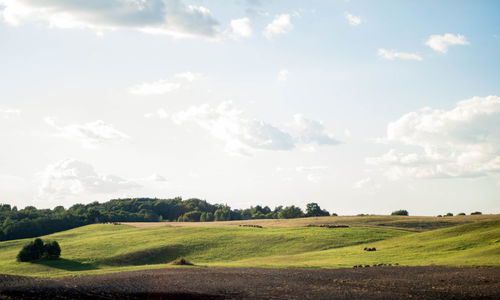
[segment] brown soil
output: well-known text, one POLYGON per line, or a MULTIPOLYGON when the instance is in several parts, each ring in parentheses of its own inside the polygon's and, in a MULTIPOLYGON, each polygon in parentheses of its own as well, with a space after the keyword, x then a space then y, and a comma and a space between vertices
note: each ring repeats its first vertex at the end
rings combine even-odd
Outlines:
POLYGON ((198 268, 185 268, 149 270, 90 276, 45 279, 4 275, 0 275, 0 299, 160 299, 409 299, 500 299, 500 268, 407 267, 377 267, 350 269, 314 269, 198 268))

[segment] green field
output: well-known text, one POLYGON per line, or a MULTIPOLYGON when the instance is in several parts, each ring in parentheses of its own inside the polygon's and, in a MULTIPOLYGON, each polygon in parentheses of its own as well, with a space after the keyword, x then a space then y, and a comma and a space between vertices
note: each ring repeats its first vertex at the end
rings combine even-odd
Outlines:
MULTIPOLYGON (((185 257, 200 267, 303 267, 326 268, 350 267, 361 264, 398 263, 402 265, 500 266, 500 216, 478 217, 471 216, 447 218, 437 227, 435 218, 425 217, 413 218, 378 216, 373 217, 346 217, 342 219, 333 217, 295 220, 280 223, 272 220, 260 221, 264 228, 238 227, 242 222, 205 223, 175 224, 158 224, 163 226, 137 228, 125 225, 100 224, 87 226, 50 235, 42 238, 55 239, 60 243, 62 250, 61 260, 52 261, 39 261, 35 263, 20 263, 15 261, 15 257, 24 244, 31 239, 0 242, 0 273, 22 275, 50 277, 91 274, 175 266, 167 264, 178 257, 185 257), (350 224, 350 228, 331 228, 305 227, 306 224, 336 223, 340 220, 346 224, 350 224), (378 251, 370 252, 362 251, 364 247, 376 247, 378 251), (442 228, 419 232, 423 229, 442 228)), ((259 224, 259 219, 251 221, 255 224, 259 224)))

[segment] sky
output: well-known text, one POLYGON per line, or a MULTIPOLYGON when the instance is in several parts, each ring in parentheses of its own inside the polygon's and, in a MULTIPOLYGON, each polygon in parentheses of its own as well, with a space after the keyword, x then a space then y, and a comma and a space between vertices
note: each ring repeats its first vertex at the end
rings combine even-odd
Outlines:
POLYGON ((331 212, 346 215, 363 213, 384 214, 403 208, 415 216, 465 212, 500 213, 500 3, 496 1, 457 1, 231 0, 0 0, 0 202, 23 207, 29 205, 46 208, 128 197, 187 198, 194 197, 239 208, 261 205, 296 205, 302 207, 313 201, 331 212))

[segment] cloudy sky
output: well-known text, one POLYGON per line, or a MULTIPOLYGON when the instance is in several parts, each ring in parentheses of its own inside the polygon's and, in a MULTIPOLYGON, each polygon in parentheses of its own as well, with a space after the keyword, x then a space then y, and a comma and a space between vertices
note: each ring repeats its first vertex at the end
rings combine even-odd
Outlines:
POLYGON ((300 205, 315 201, 322 207, 339 214, 384 213, 406 208, 413 216, 465 212, 500 213, 500 3, 496 1, 352 1, 232 0, 0 0, 0 202, 23 206, 50 207, 107 200, 119 197, 196 197, 238 208, 254 205, 300 205))

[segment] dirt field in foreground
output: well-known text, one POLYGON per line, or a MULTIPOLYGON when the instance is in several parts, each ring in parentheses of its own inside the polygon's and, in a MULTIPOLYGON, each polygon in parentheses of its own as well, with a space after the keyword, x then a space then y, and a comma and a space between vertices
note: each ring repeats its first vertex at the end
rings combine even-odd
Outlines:
POLYGON ((0 299, 225 299, 409 299, 500 299, 500 268, 405 267, 371 267, 369 268, 321 270, 311 269, 260 269, 186 268, 149 270, 90 276, 47 279, 0 275, 0 299))

